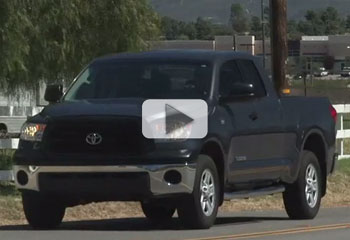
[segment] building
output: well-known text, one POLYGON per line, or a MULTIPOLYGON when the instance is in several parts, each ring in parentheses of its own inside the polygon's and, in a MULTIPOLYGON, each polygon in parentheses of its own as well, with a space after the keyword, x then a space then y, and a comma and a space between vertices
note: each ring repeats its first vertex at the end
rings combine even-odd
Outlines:
POLYGON ((319 57, 323 57, 328 55, 328 49, 329 37, 327 36, 303 36, 300 42, 300 56, 313 57, 311 56, 319 57))
POLYGON ((303 36, 300 42, 301 48, 300 56, 305 57, 309 59, 309 61, 318 62, 322 62, 325 57, 329 57, 334 58, 334 67, 333 71, 336 73, 341 71, 345 66, 350 66, 350 35, 336 35, 332 36, 303 36))
POLYGON ((350 66, 350 35, 346 35, 338 36, 340 35, 336 36, 329 36, 329 38, 328 55, 334 57, 335 61, 335 69, 339 71, 340 71, 346 66, 350 66))

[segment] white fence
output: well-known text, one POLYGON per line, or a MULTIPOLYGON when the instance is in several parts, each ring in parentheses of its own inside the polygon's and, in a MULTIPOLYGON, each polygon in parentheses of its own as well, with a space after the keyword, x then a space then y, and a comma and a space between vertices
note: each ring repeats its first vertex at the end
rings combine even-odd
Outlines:
POLYGON ((3 181, 14 181, 14 177, 13 172, 12 170, 0 170, 0 182, 3 181))
POLYGON ((19 139, 13 138, 9 139, 0 139, 0 149, 17 149, 18 145, 19 139))
MULTIPOLYGON (((340 147, 340 152, 338 152, 339 156, 339 159, 350 158, 350 152, 346 152, 345 151, 345 145, 344 147, 345 139, 350 139, 350 129, 344 129, 344 124, 345 116, 346 114, 350 114, 350 104, 342 104, 340 105, 334 105, 334 107, 337 111, 338 115, 338 124, 340 127, 340 128, 337 132, 337 140, 340 140, 340 144, 339 149, 340 147)), ((349 147, 349 151, 350 151, 350 145, 349 147)))

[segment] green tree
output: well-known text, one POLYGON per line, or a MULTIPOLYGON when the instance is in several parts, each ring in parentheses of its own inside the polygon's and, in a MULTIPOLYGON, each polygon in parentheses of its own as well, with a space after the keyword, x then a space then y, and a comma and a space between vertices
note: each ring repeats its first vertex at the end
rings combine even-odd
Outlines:
POLYGON ((193 40, 196 39, 197 34, 197 30, 195 24, 196 23, 191 22, 186 24, 185 25, 183 29, 183 34, 187 36, 189 40, 193 40))
POLYGON ((327 9, 322 12, 321 11, 320 17, 325 27, 325 35, 343 34, 345 31, 345 23, 343 19, 341 17, 338 11, 333 7, 328 7, 327 9))
POLYGON ((169 17, 166 16, 161 19, 161 30, 163 34, 167 40, 173 40, 177 39, 180 34, 181 36, 180 27, 180 21, 175 20, 169 17))
POLYGON ((233 33, 232 29, 229 25, 223 24, 214 24, 212 25, 213 29, 213 36, 214 36, 231 35, 231 37, 233 33))
POLYGON ((293 40, 300 40, 300 39, 303 34, 299 31, 298 26, 298 25, 297 21, 293 20, 289 20, 291 21, 288 21, 288 39, 293 40))
POLYGON ((251 21, 251 34, 256 36, 257 39, 262 39, 262 25, 261 20, 260 18, 256 16, 252 16, 251 21))
POLYGON ((163 36, 167 40, 192 40, 196 39, 205 40, 212 40, 214 36, 219 35, 232 35, 232 29, 228 25, 220 24, 214 24, 209 21, 202 18, 198 18, 196 22, 185 22, 176 20, 169 17, 163 17, 161 21, 161 28, 163 36))
POLYGON ((348 15, 346 21, 346 27, 349 33, 350 29, 350 15, 348 15))
POLYGON ((251 31, 250 30, 250 21, 249 16, 246 11, 241 4, 237 3, 238 4, 232 4, 231 6, 231 10, 230 23, 235 34, 236 33, 240 34, 251 31))
POLYGON ((308 10, 305 16, 305 21, 300 21, 298 24, 298 31, 306 35, 325 35, 344 34, 345 30, 345 21, 341 17, 338 11, 334 7, 330 7, 323 10, 318 11, 314 11, 308 10))
POLYGON ((181 21, 176 20, 166 16, 161 19, 161 29, 162 33, 166 40, 188 39, 192 40, 196 39, 197 35, 197 30, 195 25, 196 24, 192 22, 188 23, 181 21))
MULTIPOLYGON (((76 64, 68 65, 68 67, 75 65, 74 69, 68 69, 68 72, 74 72, 74 76, 81 68, 81 67, 87 63, 97 56, 113 53, 128 51, 138 51, 147 48, 147 40, 151 40, 158 36, 158 32, 159 20, 157 15, 150 7, 147 0, 133 0, 123 1, 119 0, 101 1, 95 1, 75 0, 77 3, 77 8, 79 13, 79 23, 76 30, 74 27, 68 31, 68 35, 72 36, 72 45, 76 47, 68 51, 69 58, 78 56, 81 60, 75 61, 76 64)), ((64 1, 72 2, 71 0, 64 1)))
POLYGON ((69 0, 0 0, 0 23, 1 43, 0 52, 1 56, 0 75, 0 84, 3 88, 12 89, 20 85, 30 88, 34 88, 38 82, 43 81, 51 82, 64 80, 69 81, 93 58, 106 54, 127 51, 137 51, 147 48, 147 40, 153 39, 158 36, 158 29, 159 21, 158 16, 150 7, 147 0, 133 0, 123 1, 119 0, 101 1, 69 0))
MULTIPOLYGON (((252 16, 251 19, 250 24, 251 34, 255 35, 257 39, 262 39, 262 23, 261 18, 256 16, 252 16)), ((270 14, 270 8, 267 6, 265 6, 264 9, 263 19, 264 23, 265 33, 265 37, 268 38, 270 37, 270 24, 269 20, 270 14)))
POLYGON ((301 33, 308 35, 323 35, 325 31, 325 28, 321 19, 320 13, 310 10, 306 12, 305 19, 307 20, 303 21, 300 21, 298 25, 298 28, 301 33))
POLYGON ((197 35, 197 39, 204 40, 208 40, 213 39, 213 26, 210 21, 204 19, 200 17, 198 17, 196 22, 195 24, 197 35))
POLYGON ((18 83, 21 79, 25 80, 27 76, 28 70, 27 66, 25 64, 25 58, 28 54, 30 47, 25 34, 25 29, 31 26, 31 25, 23 9, 16 9, 16 6, 22 2, 18 0, 9 1, 5 0, 0 0, 0 71, 0 89, 6 90, 12 85, 18 83))
POLYGON ((271 32, 270 18, 270 10, 269 6, 265 6, 264 9, 264 13, 265 29, 265 37, 270 38, 271 32))

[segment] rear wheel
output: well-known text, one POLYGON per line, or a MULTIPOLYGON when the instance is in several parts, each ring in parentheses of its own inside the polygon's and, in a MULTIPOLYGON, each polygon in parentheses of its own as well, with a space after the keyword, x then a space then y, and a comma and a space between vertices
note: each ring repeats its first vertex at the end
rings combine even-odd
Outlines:
POLYGON ((287 213, 291 219, 311 219, 315 218, 319 210, 321 202, 321 192, 322 182, 321 171, 318 160, 314 153, 307 151, 302 151, 301 166, 298 179, 294 184, 287 186, 286 190, 283 195, 284 203, 287 213))
POLYGON ((195 182, 193 192, 190 196, 186 197, 178 208, 178 214, 180 219, 186 228, 205 229, 210 228, 214 223, 217 215, 219 199, 219 180, 217 171, 216 166, 213 160, 208 156, 201 154, 197 162, 197 170, 195 182))
POLYGON ((169 206, 167 206, 161 203, 153 202, 141 202, 141 206, 144 213, 147 218, 153 222, 161 222, 168 221, 171 219, 175 212, 175 207, 169 206))
POLYGON ((47 196, 44 196, 38 193, 23 193, 22 196, 23 207, 26 218, 30 225, 35 229, 52 229, 58 227, 61 223, 63 219, 65 212, 65 206, 59 202, 55 199, 47 196))

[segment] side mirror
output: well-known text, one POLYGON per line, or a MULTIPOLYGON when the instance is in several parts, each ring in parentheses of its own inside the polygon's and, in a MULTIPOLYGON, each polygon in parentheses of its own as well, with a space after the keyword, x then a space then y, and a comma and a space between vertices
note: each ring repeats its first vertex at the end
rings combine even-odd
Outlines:
POLYGON ((44 97, 45 101, 49 102, 50 104, 59 102, 59 101, 63 95, 63 86, 61 85, 48 85, 46 89, 44 97))
POLYGON ((227 96, 223 96, 221 97, 221 101, 225 102, 234 100, 238 98, 251 97, 255 96, 255 89, 253 85, 252 84, 242 83, 234 83, 232 86, 231 90, 227 96))

